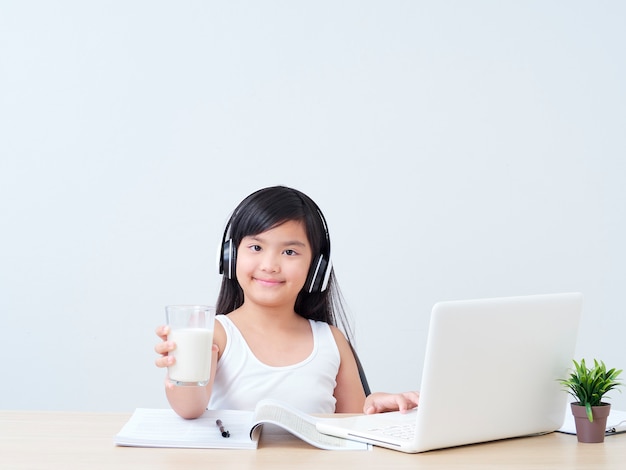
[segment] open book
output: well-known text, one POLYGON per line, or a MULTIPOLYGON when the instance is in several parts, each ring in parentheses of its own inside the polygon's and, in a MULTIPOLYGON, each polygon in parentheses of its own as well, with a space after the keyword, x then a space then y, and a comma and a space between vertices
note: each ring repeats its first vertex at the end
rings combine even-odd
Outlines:
POLYGON ((308 443, 321 449, 336 450, 367 450, 369 445, 353 441, 326 435, 317 431, 315 423, 320 419, 304 413, 284 403, 273 400, 262 400, 257 405, 255 411, 227 410, 207 410, 201 417, 191 420, 183 419, 170 409, 152 409, 138 408, 116 436, 114 441, 117 446, 196 448, 249 449, 257 449, 263 423, 280 427, 308 443), (216 424, 218 419, 222 422, 222 429, 216 424), (223 438, 222 433, 229 435, 223 438))

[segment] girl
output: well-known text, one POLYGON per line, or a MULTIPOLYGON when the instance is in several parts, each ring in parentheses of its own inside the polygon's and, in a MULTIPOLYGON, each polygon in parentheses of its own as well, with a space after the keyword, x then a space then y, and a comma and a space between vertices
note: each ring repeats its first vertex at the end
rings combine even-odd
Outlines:
MULTIPOLYGON (((219 269, 223 275, 222 286, 217 301, 211 379, 206 387, 177 387, 166 380, 166 395, 171 406, 183 418, 199 417, 207 407, 211 409, 253 409, 258 401, 264 398, 280 399, 307 413, 370 413, 395 410, 403 411, 417 406, 418 392, 397 394, 381 393, 370 394, 350 343, 340 328, 349 335, 349 328, 330 261, 330 241, 324 217, 317 205, 306 195, 294 189, 278 186, 259 190, 246 197, 234 211, 225 229, 219 269)), ((162 340, 154 349, 160 356, 156 361, 157 367, 167 367, 175 361, 168 353, 177 346, 167 339, 168 326, 160 326, 156 332, 162 340)))

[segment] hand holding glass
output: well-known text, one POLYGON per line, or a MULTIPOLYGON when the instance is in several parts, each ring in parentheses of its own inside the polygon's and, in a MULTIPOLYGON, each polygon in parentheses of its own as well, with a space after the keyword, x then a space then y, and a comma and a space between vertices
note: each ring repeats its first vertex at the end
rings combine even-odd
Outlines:
POLYGON ((166 322, 170 329, 168 336, 168 341, 173 341, 177 346, 169 354, 175 357, 175 363, 167 368, 170 382, 179 386, 203 386, 208 384, 211 372, 211 356, 215 316, 215 309, 209 306, 197 305, 173 305, 166 307, 166 322))

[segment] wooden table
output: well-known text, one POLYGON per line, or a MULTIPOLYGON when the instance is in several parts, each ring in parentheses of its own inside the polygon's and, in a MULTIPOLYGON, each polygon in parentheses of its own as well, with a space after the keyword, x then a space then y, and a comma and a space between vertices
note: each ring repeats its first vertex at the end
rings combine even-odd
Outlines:
POLYGON ((258 450, 218 450, 115 447, 113 438, 129 418, 131 413, 44 412, 32 411, 0 411, 0 469, 13 470, 29 469, 64 470, 114 469, 118 470, 201 469, 237 470, 244 469, 295 469, 303 470, 358 469, 482 469, 609 469, 626 469, 626 434, 607 437, 603 444, 580 444, 573 435, 554 433, 542 436, 513 439, 415 454, 406 454, 376 447, 371 451, 325 451, 312 447, 289 435, 271 433, 263 436, 258 450))

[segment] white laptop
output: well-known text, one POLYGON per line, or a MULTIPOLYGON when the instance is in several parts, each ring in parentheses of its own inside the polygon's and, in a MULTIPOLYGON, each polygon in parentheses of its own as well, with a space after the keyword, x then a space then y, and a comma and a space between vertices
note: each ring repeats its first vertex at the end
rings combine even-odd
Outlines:
POLYGON ((417 409, 403 414, 398 412, 340 418, 321 419, 316 425, 319 432, 410 453, 469 444, 553 432, 564 423, 567 395, 556 380, 566 376, 572 364, 582 306, 582 295, 578 293, 557 294, 443 302, 437 303, 432 309, 420 391, 420 402, 417 409))

